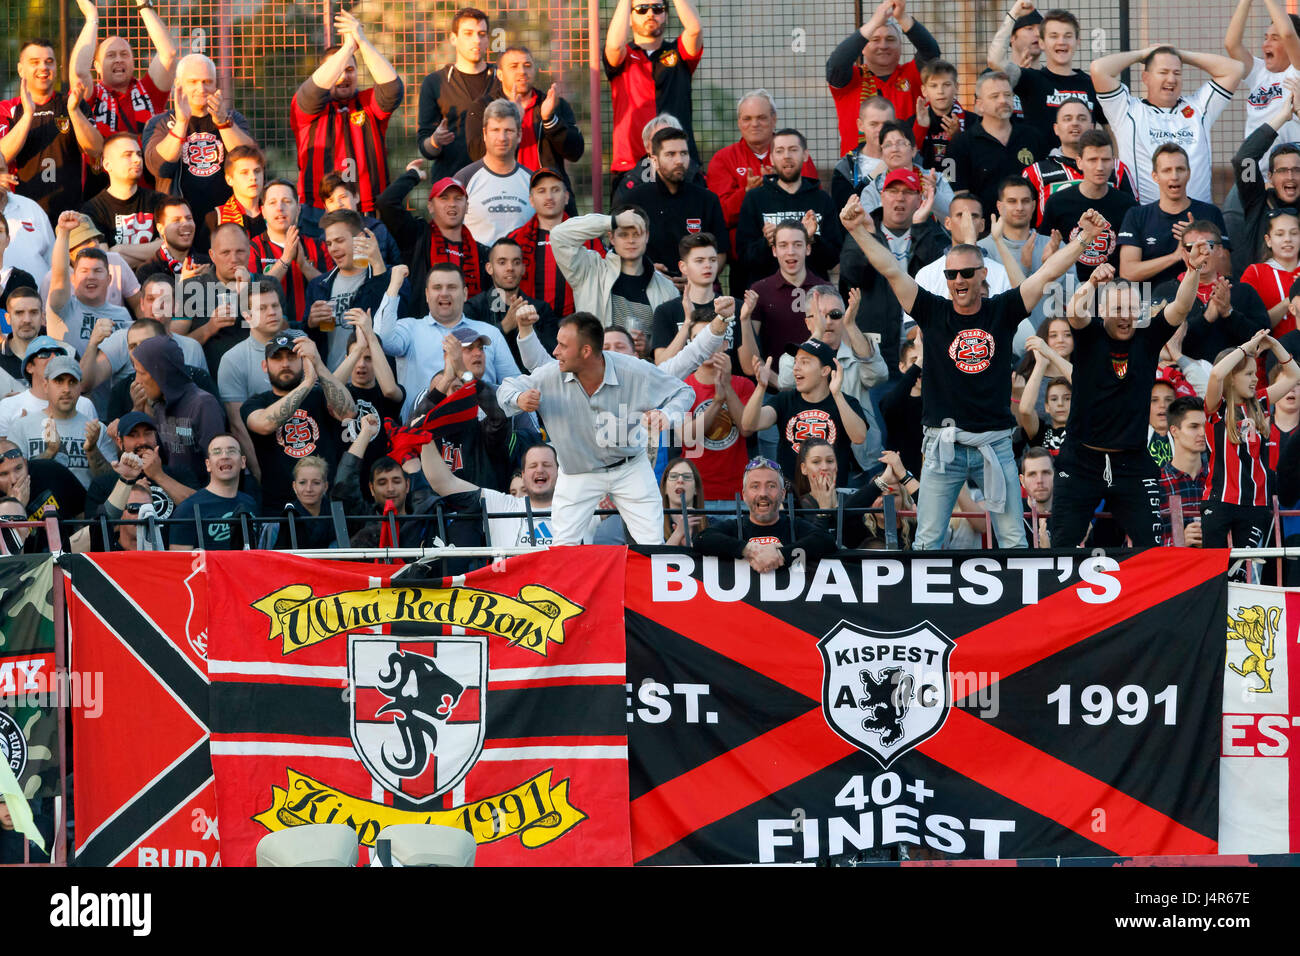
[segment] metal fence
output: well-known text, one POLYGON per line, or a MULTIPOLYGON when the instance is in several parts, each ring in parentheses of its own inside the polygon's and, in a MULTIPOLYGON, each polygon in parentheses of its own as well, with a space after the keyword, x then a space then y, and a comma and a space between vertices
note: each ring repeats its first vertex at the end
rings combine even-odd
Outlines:
MULTIPOLYGON (((393 63, 407 84, 407 98, 387 133, 394 170, 415 156, 417 100, 421 77, 452 58, 446 35, 458 1, 372 0, 341 4, 327 0, 159 0, 157 7, 184 51, 203 51, 217 61, 222 81, 268 153, 273 173, 292 176, 297 172, 287 108, 293 92, 319 61, 333 12, 343 6, 358 15, 372 41, 393 63)), ((741 4, 700 2, 705 52, 693 84, 696 134, 704 158, 736 139, 735 106, 740 94, 763 86, 776 95, 784 123, 800 127, 809 138, 813 156, 827 182, 838 153, 834 107, 823 76, 827 55, 856 25, 854 3, 795 4, 758 0, 741 4)), ((588 150, 572 171, 582 207, 591 207, 592 159, 609 168, 610 97, 599 59, 614 0, 504 0, 477 4, 492 16, 491 52, 522 41, 536 53, 540 86, 558 79, 588 140, 588 150), (592 123, 593 91, 599 107, 592 123)), ((1163 41, 1185 49, 1220 52, 1233 3, 1193 7, 1167 0, 1089 0, 1067 4, 1084 25, 1076 67, 1103 53, 1163 41)), ((1008 5, 1005 0, 916 0, 907 7, 935 36, 945 57, 959 66, 962 103, 971 105, 974 78, 983 67, 988 42, 1008 5)), ((16 55, 23 38, 45 35, 69 51, 83 22, 75 0, 9 0, 0 11, 0 93, 16 96, 16 55)), ((1227 164, 1242 136, 1244 109, 1240 96, 1215 126, 1216 196, 1221 199, 1229 185, 1227 164)), ((141 67, 149 46, 132 1, 100 2, 101 37, 113 31, 130 39, 141 67)), ((1267 21, 1266 7, 1256 2, 1246 34, 1249 48, 1258 50, 1267 21)), ((1186 84, 1190 92, 1205 79, 1199 70, 1187 69, 1186 84)), ((676 15, 670 11, 666 37, 681 32, 676 15)), ((871 0, 862 0, 863 17, 871 15, 871 0)))

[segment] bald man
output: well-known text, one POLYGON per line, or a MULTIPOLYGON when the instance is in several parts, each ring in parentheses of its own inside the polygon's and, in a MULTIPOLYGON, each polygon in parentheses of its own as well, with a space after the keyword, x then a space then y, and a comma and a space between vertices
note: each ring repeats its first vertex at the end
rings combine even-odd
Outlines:
MULTIPOLYGON (((223 165, 227 151, 241 145, 256 146, 243 116, 232 110, 217 86, 216 67, 212 60, 201 54, 189 54, 181 59, 177 66, 171 109, 152 118, 144 129, 146 167, 155 176, 158 191, 182 196, 189 202, 196 223, 202 223, 206 214, 230 198, 232 191, 223 174, 223 165)), ((207 235, 198 235, 193 246, 203 251, 208 245, 207 235)))

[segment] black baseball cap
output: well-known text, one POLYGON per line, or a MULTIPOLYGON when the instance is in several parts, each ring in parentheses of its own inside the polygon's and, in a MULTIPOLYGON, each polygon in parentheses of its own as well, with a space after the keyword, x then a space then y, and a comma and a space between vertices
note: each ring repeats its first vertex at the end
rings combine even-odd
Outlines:
POLYGON ((1014 20, 1012 33, 1018 32, 1023 27, 1041 24, 1045 20, 1042 15, 1036 8, 1028 13, 1014 20))
POLYGON ((286 349, 292 350, 297 339, 307 338, 306 333, 296 329, 286 329, 276 334, 265 347, 265 358, 271 358, 278 352, 286 349))
POLYGON ((810 339, 797 345, 787 345, 785 354, 794 355, 799 351, 804 351, 819 359, 823 366, 834 368, 835 364, 835 352, 824 342, 814 339, 810 339))
POLYGON ((543 167, 532 173, 529 182, 529 190, 533 188, 541 181, 548 178, 554 179, 565 185, 563 177, 556 171, 552 169, 543 167))

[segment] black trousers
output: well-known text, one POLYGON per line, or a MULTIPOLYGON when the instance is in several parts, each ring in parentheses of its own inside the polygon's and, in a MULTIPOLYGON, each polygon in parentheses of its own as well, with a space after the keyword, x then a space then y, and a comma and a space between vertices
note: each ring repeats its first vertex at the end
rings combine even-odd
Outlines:
POLYGON ((1126 452, 1103 453, 1067 440, 1056 461, 1052 511, 1049 527, 1053 548, 1072 548, 1081 546, 1098 507, 1105 500, 1107 510, 1127 534, 1135 547, 1152 547, 1161 544, 1161 512, 1162 498, 1156 465, 1145 449, 1126 452))
POLYGON ((1266 507, 1236 505, 1215 501, 1205 501, 1202 506, 1202 532, 1203 546, 1209 548, 1223 548, 1228 546, 1228 537, 1231 533, 1233 547, 1240 548, 1257 548, 1264 547, 1270 535, 1272 522, 1272 510, 1266 507))

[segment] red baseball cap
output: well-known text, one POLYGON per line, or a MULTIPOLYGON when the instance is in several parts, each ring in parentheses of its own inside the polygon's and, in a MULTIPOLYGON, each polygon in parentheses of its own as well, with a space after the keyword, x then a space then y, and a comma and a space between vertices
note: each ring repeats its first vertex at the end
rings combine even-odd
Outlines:
POLYGON ((909 167, 891 170, 886 176, 881 188, 882 192, 894 183, 901 183, 911 190, 918 192, 922 192, 922 186, 920 178, 914 167, 909 167))
POLYGON ((453 188, 465 193, 466 191, 463 185, 458 181, 451 177, 444 177, 436 182, 431 186, 429 195, 432 197, 442 196, 447 190, 453 188))

